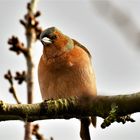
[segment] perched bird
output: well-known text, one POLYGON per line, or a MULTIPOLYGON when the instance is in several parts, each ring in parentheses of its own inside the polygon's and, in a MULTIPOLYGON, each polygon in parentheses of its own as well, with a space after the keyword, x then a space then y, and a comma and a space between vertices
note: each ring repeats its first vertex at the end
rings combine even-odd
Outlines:
MULTIPOLYGON (((88 50, 82 45, 75 40, 65 35, 55 27, 51 27, 43 31, 40 36, 40 39, 43 45, 43 53, 40 59, 39 65, 38 68, 38 76, 41 93, 43 100, 63 98, 67 98, 73 96, 78 96, 76 97, 92 95, 95 96, 96 94, 96 89, 95 76, 92 68, 91 61, 91 56, 88 50)), ((90 122, 91 120, 93 124, 95 127, 96 123, 96 117, 92 116, 90 121, 90 119, 88 118, 84 118, 80 119, 81 121, 81 126, 80 135, 82 139, 83 140, 90 140, 89 127, 90 122)))

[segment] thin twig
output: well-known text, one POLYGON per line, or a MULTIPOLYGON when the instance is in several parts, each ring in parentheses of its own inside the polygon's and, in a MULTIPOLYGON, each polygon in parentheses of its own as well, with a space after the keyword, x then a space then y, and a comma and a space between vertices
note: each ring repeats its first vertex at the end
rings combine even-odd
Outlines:
POLYGON ((15 52, 18 56, 21 52, 25 57, 29 54, 27 54, 28 52, 27 48, 23 45, 25 44, 21 42, 18 37, 14 36, 13 36, 8 40, 8 44, 12 46, 9 48, 9 50, 15 52))
POLYGON ((43 135, 39 133, 39 125, 38 124, 34 124, 32 129, 32 133, 36 138, 38 140, 45 140, 44 136, 43 135))
POLYGON ((15 75, 14 79, 17 80, 18 84, 22 84, 25 80, 26 82, 27 77, 26 76, 26 72, 24 71, 22 71, 22 73, 17 71, 16 73, 16 77, 15 75))
POLYGON ((17 96, 16 89, 14 85, 13 76, 10 70, 8 70, 7 74, 4 75, 5 79, 7 79, 10 85, 9 92, 11 93, 18 104, 22 104, 21 103, 17 96))
MULTIPOLYGON (((27 4, 27 10, 28 10, 24 20, 20 20, 20 22, 25 28, 27 42, 27 46, 28 54, 26 57, 27 71, 27 80, 26 78, 27 86, 27 102, 28 104, 32 104, 33 102, 33 92, 34 86, 33 88, 34 83, 33 80, 34 82, 33 74, 34 76, 34 71, 33 54, 33 46, 38 37, 41 30, 38 26, 38 22, 39 23, 36 19, 36 17, 40 14, 37 14, 36 9, 37 1, 39 0, 31 0, 31 2, 27 4)), ((32 132, 32 124, 28 122, 26 123, 25 124, 25 135, 24 139, 27 140, 31 140, 32 132)))

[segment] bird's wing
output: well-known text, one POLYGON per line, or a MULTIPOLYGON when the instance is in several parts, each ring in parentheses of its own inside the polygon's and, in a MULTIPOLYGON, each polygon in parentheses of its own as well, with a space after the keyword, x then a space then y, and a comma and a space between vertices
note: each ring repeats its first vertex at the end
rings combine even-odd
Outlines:
POLYGON ((74 39, 72 39, 74 43, 74 45, 76 45, 80 47, 87 52, 88 55, 91 59, 91 54, 90 53, 85 46, 84 46, 74 39))

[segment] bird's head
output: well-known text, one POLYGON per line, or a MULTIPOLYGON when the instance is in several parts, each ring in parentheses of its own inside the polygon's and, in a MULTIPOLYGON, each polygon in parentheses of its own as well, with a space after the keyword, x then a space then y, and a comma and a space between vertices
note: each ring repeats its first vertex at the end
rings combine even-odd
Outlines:
POLYGON ((58 49, 59 50, 63 51, 67 51, 73 48, 74 44, 73 45, 73 40, 69 38, 69 37, 65 35, 55 27, 51 27, 47 29, 42 32, 40 36, 40 40, 42 43, 44 47, 54 47, 58 49))

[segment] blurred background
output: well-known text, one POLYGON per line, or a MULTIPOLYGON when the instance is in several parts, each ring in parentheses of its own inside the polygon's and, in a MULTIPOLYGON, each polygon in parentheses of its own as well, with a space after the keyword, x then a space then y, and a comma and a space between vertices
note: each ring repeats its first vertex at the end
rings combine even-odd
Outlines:
MULTIPOLYGON (((38 10, 40 10, 42 14, 40 18, 39 17, 40 24, 44 29, 54 25, 62 31, 62 32, 75 39, 87 47, 92 56, 93 67, 96 75, 98 94, 107 95, 125 94, 134 93, 140 91, 140 20, 139 16, 140 10, 140 0, 40 0, 38 3, 38 10)), ((26 42, 24 34, 24 28, 19 23, 19 19, 22 19, 24 14, 26 13, 26 5, 29 0, 0 0, 0 52, 0 100, 10 103, 15 103, 15 101, 10 93, 8 92, 9 84, 3 77, 9 68, 13 73, 17 70, 24 70, 26 67, 24 57, 21 55, 17 56, 8 50, 9 47, 7 41, 13 34, 19 37, 21 41, 26 42)), ((123 139, 132 140, 139 140, 140 138, 139 132, 140 126, 139 113, 132 115, 136 122, 132 123, 127 122, 125 125, 114 123, 109 127, 102 130, 100 126, 103 120, 98 117, 97 129, 90 127, 91 137, 95 140, 125 140, 123 139)), ((79 135, 79 121, 75 119, 68 120, 53 120, 37 121, 40 125, 40 132, 47 138, 52 137, 56 140, 80 140, 79 135)), ((17 121, 11 121, 7 122, 0 122, 0 139, 7 140, 22 140, 24 136, 24 123, 17 121)), ((35 89, 34 102, 40 102, 41 98, 37 78, 37 67, 42 51, 42 44, 38 41, 34 47, 35 75, 35 89)), ((23 103, 26 103, 26 89, 24 83, 21 87, 17 86, 18 94, 23 103)))

